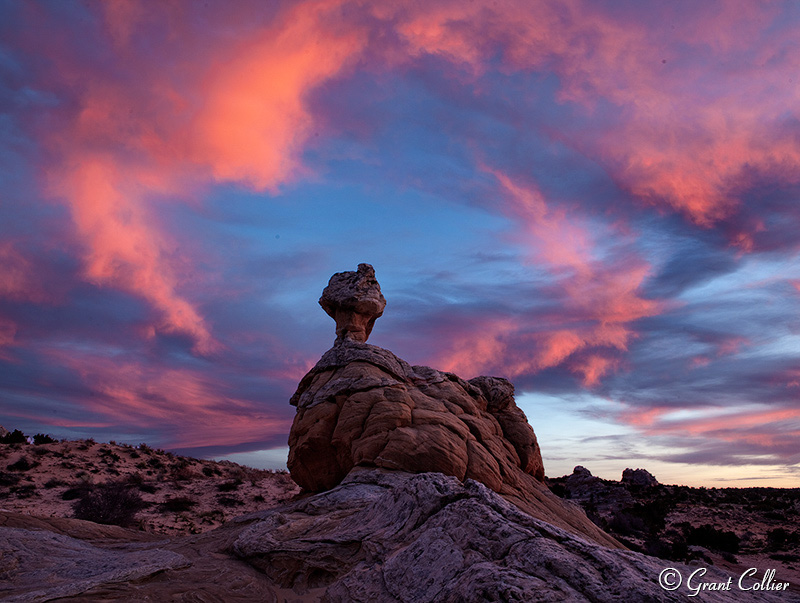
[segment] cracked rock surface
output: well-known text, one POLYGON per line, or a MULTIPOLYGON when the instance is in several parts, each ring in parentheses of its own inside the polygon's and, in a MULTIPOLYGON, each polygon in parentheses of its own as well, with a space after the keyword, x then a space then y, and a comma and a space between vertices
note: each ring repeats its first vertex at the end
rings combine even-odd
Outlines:
POLYGON ((0 594, 4 601, 28 602, 49 600, 81 594, 96 586, 111 583, 122 583, 147 578, 165 570, 181 568, 191 564, 182 554, 156 548, 142 549, 140 544, 131 543, 115 549, 101 548, 67 535, 43 530, 33 530, 0 526, 0 594))
MULTIPOLYGON (((322 602, 438 602, 489 601, 529 602, 534 601, 684 601, 688 591, 665 592, 657 582, 666 562, 634 552, 604 547, 523 513, 514 505, 474 480, 461 481, 439 473, 412 474, 378 469, 356 469, 336 488, 262 514, 261 519, 243 531, 233 545, 233 552, 263 572, 277 584, 301 594, 313 591, 322 602)), ((748 601, 784 601, 780 596, 748 592, 748 601)), ((730 601, 729 593, 703 592, 703 601, 730 601)), ((728 576, 711 568, 704 580, 725 580, 728 576)), ((669 562, 688 574, 694 569, 669 562)))

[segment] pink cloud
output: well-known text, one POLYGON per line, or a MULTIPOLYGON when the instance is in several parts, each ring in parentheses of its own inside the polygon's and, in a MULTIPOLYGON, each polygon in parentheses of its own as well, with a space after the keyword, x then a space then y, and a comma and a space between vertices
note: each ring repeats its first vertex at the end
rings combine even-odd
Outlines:
POLYGON ((644 261, 628 256, 624 262, 608 262, 603 257, 602 240, 614 238, 609 225, 593 224, 594 232, 590 233, 588 223, 562 209, 552 207, 534 184, 513 178, 498 169, 484 167, 498 180, 501 211, 514 219, 520 230, 519 240, 530 253, 529 264, 550 272, 553 291, 560 299, 562 312, 535 325, 536 317, 509 319, 488 318, 468 335, 450 338, 450 347, 435 361, 448 369, 469 375, 488 370, 499 371, 510 377, 563 365, 581 377, 585 386, 597 386, 602 378, 616 369, 620 362, 609 353, 615 350, 623 353, 637 335, 632 325, 638 319, 659 314, 663 305, 660 301, 643 298, 640 289, 650 269, 644 261))
MULTIPOLYGON (((398 2, 392 16, 412 55, 432 54, 471 66, 475 73, 484 73, 499 54, 506 69, 518 71, 553 70, 560 78, 559 100, 577 105, 585 116, 597 116, 600 100, 613 104, 619 113, 613 120, 595 119, 591 128, 555 134, 602 164, 621 187, 643 203, 680 213, 695 224, 708 229, 740 213, 744 193, 755 177, 764 176, 791 186, 800 182, 800 154, 792 128, 785 128, 781 120, 796 115, 800 93, 795 86, 786 86, 798 69, 796 54, 781 51, 791 45, 792 28, 772 29, 781 16, 778 5, 729 3, 722 7, 694 6, 689 10, 668 5, 621 13, 598 3, 573 0, 557 3, 510 1, 497 8, 483 3, 443 2, 432 6, 398 2)), ((764 225, 757 222, 740 225, 729 234, 731 243, 746 251, 753 250, 754 236, 764 225)))
POLYGON ((749 410, 731 412, 704 417, 698 416, 691 419, 674 420, 669 417, 669 412, 665 412, 661 409, 649 409, 643 416, 647 416, 647 420, 639 420, 639 411, 624 412, 620 417, 623 421, 640 428, 646 435, 689 435, 728 442, 748 443, 769 448, 773 447, 794 448, 793 444, 800 435, 800 408, 779 408, 753 411, 749 410), (652 410, 653 416, 646 415, 652 410))
POLYGON ((307 93, 341 71, 364 46, 364 36, 356 29, 332 27, 338 13, 338 2, 310 2, 280 11, 272 22, 255 27, 234 9, 223 17, 239 29, 239 35, 228 35, 224 27, 204 38, 186 29, 180 18, 188 7, 162 6, 154 11, 142 3, 129 0, 102 5, 118 68, 115 74, 91 73, 92 67, 68 56, 60 57, 56 78, 87 81, 74 100, 77 108, 72 119, 61 119, 58 128, 46 131, 47 146, 53 150, 48 171, 50 193, 64 201, 70 210, 84 254, 86 280, 98 285, 118 288, 145 299, 160 315, 156 330, 190 336, 195 354, 208 355, 222 349, 204 315, 182 288, 192 260, 174 251, 178 246, 158 221, 158 204, 173 202, 193 202, 212 182, 231 181, 259 190, 277 191, 280 186, 305 174, 299 157, 315 131, 314 119, 305 106, 307 93), (139 36, 146 35, 148 52, 142 55, 135 43, 139 36), (157 27, 166 23, 172 28, 166 38, 159 37, 157 27))
POLYGON ((36 277, 36 270, 34 264, 14 247, 10 240, 0 241, 0 298, 8 299, 14 301, 30 301, 36 303, 46 302, 49 298, 42 283, 36 277))
POLYGON ((75 372, 94 394, 80 401, 94 424, 100 416, 108 419, 101 424, 123 425, 149 431, 155 426, 162 434, 164 445, 174 448, 185 448, 211 446, 229 446, 243 442, 262 441, 277 434, 287 433, 291 422, 289 419, 276 419, 273 413, 254 402, 226 394, 226 385, 216 382, 206 373, 201 370, 144 365, 115 359, 96 354, 49 351, 51 359, 75 372))

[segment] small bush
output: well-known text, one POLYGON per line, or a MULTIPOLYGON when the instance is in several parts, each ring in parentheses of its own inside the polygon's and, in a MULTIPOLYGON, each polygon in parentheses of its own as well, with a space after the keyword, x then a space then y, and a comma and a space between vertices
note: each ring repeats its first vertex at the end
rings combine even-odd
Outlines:
POLYGON ((33 468, 39 464, 37 463, 31 463, 26 457, 22 457, 16 462, 8 466, 7 469, 13 471, 17 471, 22 472, 27 471, 33 468))
POLYGON ((182 496, 165 500, 161 505, 162 508, 167 511, 176 513, 189 511, 193 507, 197 505, 197 501, 188 497, 182 496))
POLYGON ((20 480, 20 476, 13 474, 0 471, 0 486, 5 487, 13 486, 17 484, 20 480))
POLYGON ((230 496, 219 496, 217 499, 218 504, 223 506, 228 507, 240 506, 244 504, 238 498, 230 496))
POLYGON ((0 439, 0 443, 9 444, 27 444, 27 438, 20 430, 16 429, 14 431, 7 434, 0 439))
POLYGON ((151 484, 145 483, 141 483, 138 487, 138 489, 142 492, 149 494, 153 494, 157 492, 158 488, 155 486, 151 484))
POLYGON ((112 482, 95 488, 88 492, 73 504, 74 517, 85 520, 92 521, 96 523, 128 527, 133 524, 137 513, 147 505, 138 493, 125 484, 112 482))
POLYGON ((231 492, 237 490, 243 483, 241 479, 237 479, 217 485, 218 491, 223 492, 231 492))
POLYGON ((70 488, 69 488, 62 493, 61 498, 68 501, 71 500, 75 500, 84 496, 89 492, 89 487, 86 485, 80 485, 70 488))
POLYGON ((36 486, 32 484, 27 484, 25 485, 13 487, 10 489, 11 493, 16 494, 18 498, 30 498, 35 494, 36 486))
POLYGON ((739 552, 740 538, 733 532, 720 530, 708 524, 695 527, 691 527, 686 530, 686 539, 688 544, 700 546, 720 552, 726 552, 735 554, 739 552))
POLYGON ((36 445, 58 443, 58 440, 55 439, 48 435, 39 433, 33 436, 33 443, 36 445))
POLYGON ((50 489, 66 485, 66 483, 61 480, 54 478, 52 478, 45 483, 44 486, 46 489, 50 489))

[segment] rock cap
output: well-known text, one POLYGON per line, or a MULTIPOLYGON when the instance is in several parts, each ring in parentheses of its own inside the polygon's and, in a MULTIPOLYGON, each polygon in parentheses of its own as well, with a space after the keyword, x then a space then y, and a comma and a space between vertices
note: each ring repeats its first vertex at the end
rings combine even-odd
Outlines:
POLYGON ((326 313, 336 321, 336 330, 337 340, 348 339, 359 342, 366 342, 376 321, 383 313, 386 303, 375 275, 374 267, 369 264, 361 263, 356 271, 347 271, 334 274, 330 279, 318 302, 326 313))

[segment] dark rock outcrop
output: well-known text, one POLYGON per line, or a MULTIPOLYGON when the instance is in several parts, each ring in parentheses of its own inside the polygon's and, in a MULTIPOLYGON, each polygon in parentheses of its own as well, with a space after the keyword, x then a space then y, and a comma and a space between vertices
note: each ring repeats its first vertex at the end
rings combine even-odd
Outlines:
POLYGON ((659 483, 653 475, 646 470, 639 468, 635 469, 626 468, 622 474, 621 483, 629 485, 643 487, 650 487, 655 486, 659 483))

